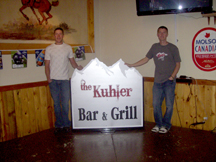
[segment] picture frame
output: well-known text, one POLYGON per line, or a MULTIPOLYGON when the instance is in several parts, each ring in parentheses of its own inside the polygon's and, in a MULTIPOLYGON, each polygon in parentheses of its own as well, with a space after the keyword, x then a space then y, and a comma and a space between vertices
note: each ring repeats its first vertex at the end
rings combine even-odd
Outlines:
MULTIPOLYGON (((85 48, 86 53, 93 53, 95 52, 95 48, 94 31, 94 0, 87 0, 87 30, 88 28, 87 35, 88 43, 70 44, 68 44, 72 46, 72 48, 78 46, 84 46, 85 48)), ((11 54, 10 50, 19 50, 23 49, 27 50, 28 54, 33 54, 36 52, 33 50, 38 49, 45 49, 51 43, 0 43, 0 50, 2 51, 2 55, 4 55, 11 54)))

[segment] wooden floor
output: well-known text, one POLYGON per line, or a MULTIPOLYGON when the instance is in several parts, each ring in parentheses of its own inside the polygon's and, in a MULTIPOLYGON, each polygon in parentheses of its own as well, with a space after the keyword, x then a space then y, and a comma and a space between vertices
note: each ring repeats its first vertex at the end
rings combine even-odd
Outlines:
POLYGON ((150 161, 195 162, 211 162, 216 161, 216 133, 207 131, 187 129, 178 127, 172 127, 170 131, 166 134, 162 134, 154 133, 150 131, 154 124, 146 122, 144 129, 138 130, 117 131, 113 133, 89 132, 79 132, 61 133, 57 135, 54 135, 54 129, 48 130, 21 138, 0 143, 0 162, 10 162, 15 161, 20 162, 69 162, 73 161, 84 162, 129 162, 150 161))

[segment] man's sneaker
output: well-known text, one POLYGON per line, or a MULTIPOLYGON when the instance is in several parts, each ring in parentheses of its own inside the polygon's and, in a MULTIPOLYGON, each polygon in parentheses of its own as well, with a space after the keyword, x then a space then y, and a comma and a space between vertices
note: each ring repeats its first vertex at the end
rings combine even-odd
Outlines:
POLYGON ((67 133, 71 132, 71 128, 69 127, 64 127, 63 129, 65 133, 67 133))
POLYGON ((155 133, 159 132, 160 129, 157 125, 150 130, 153 132, 157 132, 155 133))
POLYGON ((167 128, 162 126, 159 131, 159 133, 166 133, 170 130, 167 128))
POLYGON ((55 128, 54 133, 55 135, 61 133, 63 129, 64 128, 55 128))

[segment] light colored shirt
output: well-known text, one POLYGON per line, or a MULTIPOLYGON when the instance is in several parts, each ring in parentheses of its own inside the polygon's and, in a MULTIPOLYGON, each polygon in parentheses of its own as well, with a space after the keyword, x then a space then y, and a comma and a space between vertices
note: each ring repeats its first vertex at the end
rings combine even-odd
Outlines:
POLYGON ((68 68, 69 58, 73 58, 73 56, 72 47, 69 45, 64 43, 60 45, 52 44, 46 48, 45 55, 45 60, 50 60, 50 79, 61 80, 69 80, 69 70, 68 68))

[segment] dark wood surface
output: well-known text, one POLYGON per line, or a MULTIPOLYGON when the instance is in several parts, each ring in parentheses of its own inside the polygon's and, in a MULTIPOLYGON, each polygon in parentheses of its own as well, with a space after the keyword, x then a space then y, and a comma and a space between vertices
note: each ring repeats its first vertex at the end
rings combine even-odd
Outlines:
POLYGON ((87 162, 125 162, 156 161, 195 162, 199 161, 202 162, 211 162, 216 161, 216 134, 210 131, 196 130, 186 128, 172 127, 170 131, 166 134, 153 133, 151 130, 155 123, 145 122, 145 126, 144 129, 117 131, 113 133, 89 132, 71 132, 67 133, 63 132, 54 135, 54 129, 51 129, 44 131, 20 138, 0 143, 0 161, 10 162, 15 161, 20 162, 24 161, 29 162, 37 161, 44 162, 68 162, 72 161, 87 162))

